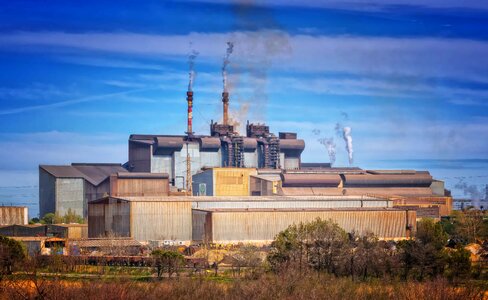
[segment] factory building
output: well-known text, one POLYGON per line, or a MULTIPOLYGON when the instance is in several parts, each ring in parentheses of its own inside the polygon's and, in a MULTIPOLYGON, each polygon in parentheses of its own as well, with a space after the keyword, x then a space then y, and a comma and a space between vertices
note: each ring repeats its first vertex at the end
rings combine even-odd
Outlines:
POLYGON ((129 140, 129 160, 126 167, 132 172, 168 173, 172 185, 182 189, 186 188, 187 168, 187 156, 190 161, 191 176, 204 169, 226 167, 253 168, 290 169, 296 169, 300 167, 301 156, 306 144, 293 133, 280 133, 278 137, 269 132, 269 127, 264 125, 247 124, 247 136, 243 137, 234 132, 232 126, 212 123, 210 136, 193 135, 189 138, 183 135, 179 136, 169 135, 130 135, 129 140))
POLYGON ((0 225, 26 224, 28 224, 28 208, 23 206, 0 206, 0 225))
POLYGON ((41 217, 48 213, 57 213, 62 216, 67 213, 69 209, 80 216, 87 217, 87 205, 88 201, 95 200, 110 192, 110 185, 109 178, 111 174, 128 171, 119 164, 77 164, 76 163, 66 166, 39 165, 39 205, 41 217))
POLYGON ((197 242, 207 242, 221 244, 234 244, 243 243, 266 244, 271 243, 279 232, 286 229, 289 225, 310 222, 318 218, 334 221, 347 232, 355 232, 361 235, 372 233, 383 239, 403 239, 412 235, 416 227, 416 212, 398 209, 382 209, 374 208, 352 209, 343 208, 339 209, 303 209, 299 210, 282 208, 282 209, 262 209, 219 209, 193 210, 193 240, 197 242))
MULTIPOLYGON (((140 241, 172 241, 176 243, 188 244, 192 242, 194 236, 192 231, 197 220, 192 210, 230 210, 234 209, 241 210, 289 210, 290 214, 304 210, 332 210, 351 209, 359 211, 372 209, 383 210, 388 210, 392 208, 393 202, 385 198, 362 196, 298 196, 294 197, 274 196, 264 197, 242 196, 224 196, 218 197, 202 196, 198 197, 186 196, 172 196, 168 197, 106 197, 89 203, 88 215, 89 237, 93 238, 109 236, 122 237, 130 237, 140 241)), ((288 225, 294 224, 295 219, 290 218, 288 225)), ((247 226, 240 229, 245 231, 247 226)))

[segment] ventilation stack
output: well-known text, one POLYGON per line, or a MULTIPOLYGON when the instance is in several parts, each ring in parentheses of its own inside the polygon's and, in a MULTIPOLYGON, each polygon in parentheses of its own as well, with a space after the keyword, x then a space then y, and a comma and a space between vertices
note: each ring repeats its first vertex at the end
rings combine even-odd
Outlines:
POLYGON ((228 125, 228 116, 229 98, 229 93, 225 91, 222 94, 223 112, 223 125, 228 125))
POLYGON ((187 91, 187 101, 188 105, 187 112, 187 131, 186 133, 189 137, 193 135, 192 126, 192 121, 193 115, 192 117, 193 99, 193 92, 191 91, 187 91))

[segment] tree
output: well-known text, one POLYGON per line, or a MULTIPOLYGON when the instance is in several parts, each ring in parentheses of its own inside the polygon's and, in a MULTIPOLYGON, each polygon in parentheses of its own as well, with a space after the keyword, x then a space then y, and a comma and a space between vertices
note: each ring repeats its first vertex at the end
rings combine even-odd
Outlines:
POLYGON ((8 238, 0 235, 0 276, 11 274, 13 270, 21 264, 25 260, 26 256, 26 252, 22 243, 13 239, 8 238))
POLYGON ((463 247, 459 245, 457 248, 452 250, 448 252, 447 257, 447 269, 446 271, 447 275, 450 279, 457 278, 464 278, 470 274, 471 268, 470 252, 463 247))
POLYGON ((484 240, 488 238, 488 220, 487 220, 484 212, 478 209, 471 208, 461 212, 455 212, 454 216, 456 225, 456 234, 462 239, 468 243, 477 242, 475 241, 484 240))
POLYGON ((55 217, 56 217, 54 213, 47 213, 47 215, 46 213, 42 219, 41 218, 41 223, 48 224, 54 224, 55 217))
POLYGON ((318 218, 314 221, 309 223, 301 223, 298 225, 292 225, 278 234, 272 244, 272 248, 268 256, 268 262, 275 271, 293 265, 297 265, 301 271, 303 267, 310 267, 319 271, 326 271, 335 275, 339 275, 344 268, 345 253, 348 253, 349 243, 348 234, 334 222, 318 218))
POLYGON ((444 272, 446 261, 446 252, 444 251, 444 247, 447 243, 448 235, 444 232, 443 227, 439 222, 427 218, 422 220, 418 223, 416 236, 415 240, 400 241, 398 245, 400 250, 399 256, 404 269, 403 276, 406 280, 411 272, 417 279, 422 280, 426 277, 434 277, 444 272))
POLYGON ((163 273, 167 273, 170 279, 173 273, 178 273, 179 267, 183 264, 184 260, 184 256, 180 253, 175 251, 158 249, 151 252, 153 259, 153 265, 157 273, 157 277, 162 278, 163 273))

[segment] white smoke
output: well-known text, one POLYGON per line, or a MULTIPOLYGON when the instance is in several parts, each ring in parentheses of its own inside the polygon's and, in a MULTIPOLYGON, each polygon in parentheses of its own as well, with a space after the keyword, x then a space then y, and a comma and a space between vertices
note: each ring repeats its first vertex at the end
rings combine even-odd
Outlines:
POLYGON ((227 92, 227 67, 230 62, 230 60, 229 60, 231 53, 232 55, 234 45, 233 42, 227 42, 227 48, 226 53, 223 60, 222 72, 223 80, 223 91, 226 92, 227 92))
POLYGON ((351 127, 344 127, 343 130, 343 138, 346 144, 346 149, 348 153, 349 163, 350 164, 354 163, 353 162, 353 148, 351 132, 351 127))
POLYGON ((480 206, 480 200, 483 199, 483 194, 481 189, 479 189, 477 185, 469 185, 462 179, 461 178, 457 184, 453 187, 460 190, 462 190, 464 195, 469 197, 472 201, 472 203, 475 208, 479 208, 480 206))
POLYGON ((333 166, 335 162, 336 158, 336 145, 333 138, 332 137, 330 138, 322 138, 318 139, 319 142, 326 147, 328 153, 331 166, 333 166))
POLYGON ((199 53, 200 52, 194 51, 196 50, 191 50, 188 56, 189 72, 189 78, 188 91, 192 91, 194 79, 195 79, 194 64, 194 62, 199 53))

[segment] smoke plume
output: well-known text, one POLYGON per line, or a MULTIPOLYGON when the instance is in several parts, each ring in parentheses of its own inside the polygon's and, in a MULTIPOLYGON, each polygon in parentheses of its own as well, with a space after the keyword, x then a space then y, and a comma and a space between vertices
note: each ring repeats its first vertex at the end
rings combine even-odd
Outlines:
POLYGON ((227 67, 230 62, 230 60, 229 60, 231 53, 232 55, 234 45, 233 42, 227 42, 227 48, 226 53, 223 60, 222 72, 223 80, 223 91, 226 92, 227 92, 227 67))
POLYGON ((462 179, 460 179, 458 183, 453 187, 460 190, 462 190, 464 195, 469 197, 472 201, 474 206, 478 208, 479 208, 479 200, 483 198, 483 194, 481 190, 479 189, 477 185, 469 185, 462 179))
POLYGON ((353 162, 353 149, 351 133, 351 127, 344 127, 343 130, 343 138, 346 144, 346 149, 348 153, 349 163, 350 164, 354 163, 353 162))
POLYGON ((335 162, 336 158, 336 147, 333 137, 329 138, 325 137, 327 138, 322 138, 318 139, 319 143, 320 143, 326 147, 328 153, 331 166, 333 166, 335 162))
POLYGON ((195 77, 194 66, 194 62, 199 53, 199 52, 196 51, 192 49, 189 54, 188 56, 189 72, 189 78, 188 91, 192 91, 193 84, 195 77))

